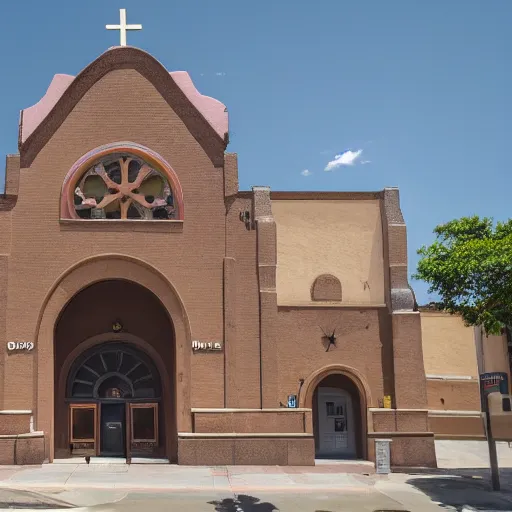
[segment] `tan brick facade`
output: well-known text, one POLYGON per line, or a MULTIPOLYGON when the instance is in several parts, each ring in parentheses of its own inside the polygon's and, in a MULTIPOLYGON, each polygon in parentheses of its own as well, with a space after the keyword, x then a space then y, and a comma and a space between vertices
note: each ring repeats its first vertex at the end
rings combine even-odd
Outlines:
POLYGON ((260 186, 247 193, 238 190, 237 156, 225 152, 228 138, 202 108, 200 95, 187 92, 152 56, 130 47, 110 49, 76 77, 52 104, 49 98, 39 109, 48 111, 37 124, 27 112, 21 119, 19 156, 8 156, 5 193, 0 199, 0 406, 1 413, 0 463, 35 463, 70 456, 69 376, 74 364, 87 350, 123 341, 151 358, 161 381, 158 446, 155 453, 179 464, 313 464, 318 443, 317 386, 342 387, 354 402, 357 456, 373 460, 375 437, 392 437, 392 458, 395 465, 435 465, 434 436, 429 421, 420 318, 407 280, 406 231, 396 188, 373 193, 279 193, 260 186), (67 204, 65 179, 85 155, 107 145, 123 147, 131 143, 171 168, 183 193, 183 209, 178 220, 95 220, 70 218, 60 205, 67 204), (192 350, 193 343, 220 343, 222 350, 205 352, 192 350), (9 342, 32 342, 34 350, 7 350, 9 342), (330 286, 319 289, 311 295, 316 278, 328 275, 330 286), (291 394, 297 396, 297 408, 283 407, 291 394), (392 409, 381 407, 389 395, 392 409), (112 327, 119 321, 120 333, 112 327))

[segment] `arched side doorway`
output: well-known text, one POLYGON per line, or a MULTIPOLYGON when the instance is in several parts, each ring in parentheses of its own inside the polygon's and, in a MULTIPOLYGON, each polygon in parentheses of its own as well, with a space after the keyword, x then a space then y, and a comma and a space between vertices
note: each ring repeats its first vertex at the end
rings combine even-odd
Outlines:
POLYGON ((113 457, 160 456, 165 442, 165 423, 162 418, 161 409, 161 386, 159 373, 150 358, 135 346, 121 342, 105 342, 84 351, 75 361, 68 374, 66 390, 66 401, 69 407, 69 435, 70 451, 72 456, 96 455, 113 457))
POLYGON ((333 365, 317 371, 308 377, 303 385, 304 390, 300 397, 300 406, 312 409, 313 430, 315 441, 315 453, 317 458, 354 459, 364 459, 368 458, 367 441, 367 408, 371 401, 369 389, 365 382, 354 369, 340 365, 333 365))
MULTIPOLYGON (((189 322, 182 300, 169 281, 156 269, 140 259, 114 254, 105 254, 81 261, 62 274, 50 289, 42 305, 35 335, 37 342, 37 356, 34 368, 34 378, 37 383, 35 401, 35 429, 45 432, 45 453, 49 460, 69 456, 68 429, 68 411, 65 405, 65 392, 68 373, 75 359, 87 348, 104 342, 123 341, 133 344, 149 355, 156 366, 162 381, 162 391, 163 415, 166 421, 165 454, 172 462, 177 462, 177 431, 191 432, 190 397, 190 348, 191 339, 189 322), (107 308, 96 309, 98 314, 81 316, 82 326, 77 326, 76 317, 70 316, 71 329, 63 338, 62 344, 58 340, 58 326, 61 322, 64 310, 78 297, 87 297, 82 292, 107 281, 119 281, 136 285, 157 301, 159 312, 172 320, 171 327, 159 330, 166 336, 161 348, 153 348, 155 338, 147 330, 134 332, 130 327, 119 333, 112 332, 113 312, 107 308), (79 338, 70 345, 69 332, 79 333, 79 338), (59 354, 57 347, 66 347, 66 353, 59 354), (172 357, 172 365, 165 361, 166 357, 172 357)), ((103 301, 101 294, 92 294, 87 304, 99 304, 103 301)), ((145 317, 144 327, 155 327, 152 321, 145 317)), ((144 315, 134 316, 129 314, 124 316, 129 322, 144 315)), ((143 299, 131 303, 137 306, 149 303, 143 299)), ((125 293, 117 294, 116 299, 123 298, 125 293)))
POLYGON ((363 446, 361 416, 361 408, 359 396, 357 389, 351 380, 344 375, 334 374, 326 377, 319 383, 314 393, 313 404, 313 420, 315 440, 315 452, 317 458, 357 459, 363 457, 363 446))

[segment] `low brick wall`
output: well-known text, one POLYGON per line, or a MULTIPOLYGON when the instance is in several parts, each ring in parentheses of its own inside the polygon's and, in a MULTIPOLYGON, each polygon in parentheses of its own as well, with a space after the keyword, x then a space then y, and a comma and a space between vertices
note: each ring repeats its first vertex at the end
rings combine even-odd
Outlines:
POLYGON ((265 437, 240 437, 235 435, 218 437, 214 435, 204 436, 189 434, 187 437, 184 433, 178 437, 178 464, 183 465, 246 465, 315 466, 315 454, 314 439, 312 435, 308 434, 304 437, 291 438, 277 435, 265 437))
POLYGON ((32 411, 12 411, 0 410, 0 435, 13 435, 30 431, 30 419, 32 415, 32 411))
POLYGON ((45 441, 43 433, 34 433, 32 434, 8 435, 0 435, 0 465, 28 465, 43 464, 45 457, 45 449, 44 451, 45 441))
POLYGON ((192 409, 193 421, 193 432, 199 433, 312 433, 311 409, 293 409, 283 408, 280 409, 192 409))
POLYGON ((192 413, 192 433, 178 433, 178 463, 182 465, 288 465, 311 466, 315 464, 315 446, 313 432, 311 409, 292 408, 266 409, 203 409, 193 408, 192 413))
POLYGON ((430 432, 428 421, 428 410, 371 409, 372 414, 373 432, 430 432))
POLYGON ((417 466, 430 467, 437 467, 437 463, 435 451, 434 434, 429 423, 428 409, 375 409, 369 409, 370 416, 369 421, 371 427, 368 434, 368 456, 370 460, 375 461, 375 438, 392 439, 390 447, 391 465, 397 467, 413 467, 417 466))
POLYGON ((476 439, 485 439, 484 421, 478 411, 471 412, 459 411, 429 411, 429 415, 430 429, 434 432, 436 439, 476 439))

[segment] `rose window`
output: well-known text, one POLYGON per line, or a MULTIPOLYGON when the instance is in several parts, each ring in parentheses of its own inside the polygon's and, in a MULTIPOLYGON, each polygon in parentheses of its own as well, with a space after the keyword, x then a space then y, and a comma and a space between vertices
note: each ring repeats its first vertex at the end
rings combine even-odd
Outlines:
POLYGON ((160 219, 175 219, 177 214, 174 202, 173 190, 164 174, 141 158, 130 155, 116 154, 105 158, 88 169, 76 185, 74 191, 74 206, 76 213, 80 218, 89 219, 141 219, 145 220, 160 219))

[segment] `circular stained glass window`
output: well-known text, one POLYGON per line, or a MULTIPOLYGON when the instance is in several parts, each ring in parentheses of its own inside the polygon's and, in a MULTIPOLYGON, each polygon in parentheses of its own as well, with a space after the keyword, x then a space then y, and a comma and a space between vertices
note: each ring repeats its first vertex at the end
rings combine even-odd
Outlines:
POLYGON ((77 183, 74 192, 74 207, 78 217, 86 219, 126 219, 157 220, 176 219, 176 212, 172 188, 163 173, 140 158, 131 155, 121 154, 113 154, 106 157, 88 169, 77 183))

